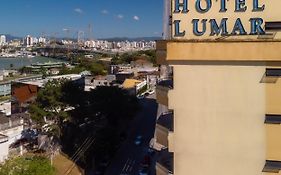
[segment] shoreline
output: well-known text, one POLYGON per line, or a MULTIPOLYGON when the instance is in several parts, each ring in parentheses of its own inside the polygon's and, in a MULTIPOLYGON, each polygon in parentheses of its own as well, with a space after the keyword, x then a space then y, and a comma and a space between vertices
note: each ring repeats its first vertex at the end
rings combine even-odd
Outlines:
POLYGON ((44 63, 56 63, 63 62, 67 63, 68 61, 61 59, 49 57, 39 56, 37 56, 35 57, 30 58, 22 57, 9 58, 5 57, 0 57, 0 70, 17 70, 23 67, 33 65, 31 64, 44 63))

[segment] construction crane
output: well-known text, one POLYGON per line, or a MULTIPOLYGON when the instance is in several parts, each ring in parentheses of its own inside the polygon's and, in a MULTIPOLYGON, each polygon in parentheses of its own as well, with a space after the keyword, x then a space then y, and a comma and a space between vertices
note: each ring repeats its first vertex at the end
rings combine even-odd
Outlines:
POLYGON ((67 59, 71 62, 72 61, 70 57, 70 44, 72 43, 69 42, 70 38, 70 29, 66 28, 62 30, 65 32, 66 32, 66 36, 67 46, 67 59))
POLYGON ((94 39, 93 36, 93 26, 94 25, 90 24, 88 26, 88 40, 91 41, 94 39))

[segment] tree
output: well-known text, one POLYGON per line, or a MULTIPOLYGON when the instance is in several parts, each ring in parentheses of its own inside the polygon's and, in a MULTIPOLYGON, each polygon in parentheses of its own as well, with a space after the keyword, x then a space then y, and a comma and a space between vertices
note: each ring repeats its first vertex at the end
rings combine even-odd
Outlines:
POLYGON ((55 175, 55 171, 54 166, 53 168, 50 161, 48 158, 41 156, 22 156, 24 157, 19 157, 8 160, 2 165, 0 165, 0 175, 55 175))
POLYGON ((93 110, 99 112, 101 115, 106 116, 110 125, 114 126, 118 126, 118 124, 122 124, 123 121, 132 119, 135 115, 138 109, 138 102, 136 98, 136 97, 129 95, 127 91, 123 89, 116 87, 97 87, 95 90, 91 91, 89 96, 90 98, 89 100, 93 110))
POLYGON ((56 136, 61 136, 61 132, 63 121, 69 117, 67 111, 66 113, 66 109, 70 106, 68 104, 63 101, 63 99, 62 86, 66 83, 70 83, 66 80, 54 80, 46 83, 44 86, 38 93, 36 101, 34 104, 30 105, 29 110, 32 119, 37 122, 41 126, 46 123, 45 118, 53 123, 50 127, 49 134, 56 136))

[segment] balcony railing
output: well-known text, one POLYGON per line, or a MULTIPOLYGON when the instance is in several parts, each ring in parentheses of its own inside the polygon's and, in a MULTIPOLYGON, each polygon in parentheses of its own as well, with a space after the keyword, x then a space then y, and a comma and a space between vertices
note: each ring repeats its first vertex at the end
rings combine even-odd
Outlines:
POLYGON ((174 129, 174 116, 173 112, 166 112, 168 113, 164 113, 158 118, 157 123, 157 124, 162 126, 163 127, 167 128, 169 131, 173 131, 174 129))
POLYGON ((173 89, 173 80, 169 79, 170 80, 163 80, 158 83, 158 86, 167 87, 165 88, 173 89))
POLYGON ((274 173, 279 173, 281 169, 281 161, 268 160, 267 159, 264 167, 263 172, 274 173))
POLYGON ((173 126, 174 124, 173 119, 174 121, 173 113, 169 112, 171 113, 162 114, 158 119, 156 125, 156 139, 157 143, 161 144, 164 147, 169 147, 169 142, 170 142, 169 138, 171 138, 168 136, 172 135, 174 127, 173 126))
POLYGON ((163 80, 165 81, 160 81, 157 85, 156 90, 156 94, 157 102, 166 106, 168 106, 168 91, 172 89, 173 89, 173 81, 171 80, 163 80))
POLYGON ((165 149, 160 152, 159 153, 157 157, 156 170, 157 173, 155 174, 162 174, 169 175, 173 175, 174 171, 174 157, 173 153, 168 152, 168 149, 165 149))

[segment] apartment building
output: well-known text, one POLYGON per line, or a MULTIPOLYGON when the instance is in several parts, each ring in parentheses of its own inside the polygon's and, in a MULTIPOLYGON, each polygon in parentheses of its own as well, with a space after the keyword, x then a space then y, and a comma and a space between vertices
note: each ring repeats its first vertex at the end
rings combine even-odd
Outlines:
POLYGON ((159 64, 171 66, 173 70, 173 77, 169 80, 164 79, 157 86, 157 99, 160 111, 166 107, 166 111, 159 114, 156 126, 154 148, 160 151, 156 168, 157 175, 266 175, 281 174, 281 79, 281 32, 281 14, 279 9, 281 2, 277 0, 267 1, 260 0, 240 1, 234 1, 166 0, 165 5, 166 11, 164 25, 164 41, 157 41, 157 58, 159 64))

